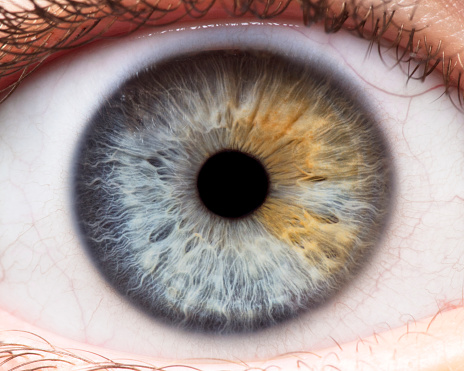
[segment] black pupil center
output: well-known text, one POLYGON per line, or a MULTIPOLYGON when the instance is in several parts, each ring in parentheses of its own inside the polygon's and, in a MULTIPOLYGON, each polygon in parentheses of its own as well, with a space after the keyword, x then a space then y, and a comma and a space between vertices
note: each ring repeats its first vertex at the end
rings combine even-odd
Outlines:
POLYGON ((212 212, 220 216, 228 218, 236 218, 244 216, 252 212, 262 205, 265 200, 268 193, 269 183, 268 175, 262 164, 254 158, 244 153, 237 151, 225 151, 214 155, 207 160, 202 167, 198 175, 197 185, 200 198, 206 207, 212 212))

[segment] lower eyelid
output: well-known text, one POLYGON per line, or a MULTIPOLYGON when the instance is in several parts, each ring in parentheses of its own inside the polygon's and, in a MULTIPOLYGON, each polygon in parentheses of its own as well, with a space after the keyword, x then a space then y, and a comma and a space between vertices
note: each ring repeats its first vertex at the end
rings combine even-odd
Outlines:
POLYGON ((186 370, 193 367, 203 370, 241 370, 253 368, 264 369, 275 367, 286 370, 301 369, 322 369, 326 366, 342 370, 369 370, 382 368, 394 370, 415 369, 436 371, 458 369, 464 362, 462 351, 464 336, 461 330, 464 324, 464 308, 460 306, 451 310, 438 312, 435 316, 418 321, 411 320, 408 325, 344 344, 336 344, 330 348, 306 352, 294 352, 282 355, 266 361, 246 363, 245 367, 241 362, 220 362, 216 359, 201 359, 186 361, 156 359, 144 356, 114 351, 68 340, 44 331, 18 319, 6 312, 0 310, 0 328, 15 328, 15 331, 0 331, 0 361, 10 369, 27 361, 42 359, 58 359, 45 364, 60 367, 64 361, 80 366, 103 363, 107 365, 112 363, 164 367, 171 365, 184 365, 186 370), (8 360, 12 348, 12 355, 24 355, 8 360))

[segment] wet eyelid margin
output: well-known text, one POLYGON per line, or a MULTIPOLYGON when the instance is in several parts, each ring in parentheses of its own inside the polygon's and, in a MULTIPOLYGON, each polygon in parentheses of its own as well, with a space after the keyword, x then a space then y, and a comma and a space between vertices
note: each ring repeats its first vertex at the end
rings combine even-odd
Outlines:
POLYGON ((192 20, 222 16, 268 19, 287 17, 300 17, 304 25, 309 26, 314 23, 323 23, 327 33, 334 33, 343 28, 350 30, 362 38, 370 41, 369 53, 377 44, 378 54, 382 54, 384 50, 395 50, 398 63, 411 79, 423 80, 437 68, 442 71, 445 93, 457 92, 455 105, 463 107, 464 103, 462 95, 464 66, 459 54, 462 50, 452 52, 445 47, 442 39, 434 39, 424 34, 431 24, 418 23, 408 28, 405 24, 414 24, 414 18, 420 18, 418 10, 422 8, 421 0, 409 0, 393 2, 389 0, 284 0, 277 2, 270 0, 263 1, 253 0, 109 0, 0 0, 0 87, 0 103, 6 99, 27 76, 59 54, 90 43, 96 40, 134 32, 143 27, 159 27, 172 24, 183 18, 192 20))

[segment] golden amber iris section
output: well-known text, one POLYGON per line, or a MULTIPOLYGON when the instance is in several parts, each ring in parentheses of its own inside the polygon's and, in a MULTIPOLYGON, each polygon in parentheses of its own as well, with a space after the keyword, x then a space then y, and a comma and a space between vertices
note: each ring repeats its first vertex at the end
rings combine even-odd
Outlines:
POLYGON ((234 121, 230 123, 230 143, 225 146, 256 156, 264 165, 270 175, 270 193, 264 205, 256 211, 256 220, 273 236, 302 254, 322 277, 332 278, 355 263, 370 243, 361 242, 365 238, 374 238, 379 229, 382 215, 386 215, 386 201, 391 190, 386 149, 371 121, 347 99, 345 94, 328 83, 312 76, 301 84, 290 78, 280 80, 277 85, 269 83, 266 89, 258 93, 250 105, 237 107, 233 111, 234 121), (370 223, 370 230, 366 231, 366 223, 370 223))

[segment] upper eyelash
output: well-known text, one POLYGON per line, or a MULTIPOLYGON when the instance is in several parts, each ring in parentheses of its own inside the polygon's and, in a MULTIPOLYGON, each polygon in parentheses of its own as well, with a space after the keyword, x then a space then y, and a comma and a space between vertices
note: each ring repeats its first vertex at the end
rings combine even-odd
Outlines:
MULTIPOLYGON (((140 0, 129 6, 123 5, 121 0, 105 0, 85 2, 49 0, 50 5, 41 8, 34 0, 30 0, 33 10, 9 11, 0 6, 0 60, 0 79, 9 78, 13 81, 0 91, 0 103, 10 96, 24 79, 47 60, 54 53, 84 45, 101 38, 109 31, 116 21, 132 23, 134 27, 130 32, 134 32, 145 26, 157 27, 169 25, 188 15, 193 18, 203 18, 218 0, 209 0, 206 4, 190 0, 181 0, 173 7, 163 8, 146 0, 140 0), (63 24, 67 24, 66 33, 52 45, 48 45, 53 30, 63 24), (180 16, 163 22, 163 18, 182 7, 186 10, 180 16), (89 36, 97 27, 102 27, 96 34, 89 36), (9 57, 11 61, 1 62, 9 57)), ((370 42, 369 53, 377 43, 377 50, 381 57, 384 50, 395 49, 397 64, 405 65, 409 79, 418 79, 423 80, 441 64, 445 93, 449 95, 452 87, 457 87, 457 105, 462 108, 464 104, 462 97, 462 71, 458 73, 457 82, 452 83, 451 74, 458 64, 459 56, 446 57, 441 50, 441 40, 435 49, 428 46, 426 36, 417 40, 413 37, 420 31, 415 28, 405 29, 403 25, 394 23, 395 10, 389 11, 385 8, 393 0, 382 0, 378 6, 358 4, 356 0, 347 0, 343 2, 339 14, 330 10, 331 0, 300 0, 303 22, 306 26, 323 21, 326 33, 337 33, 349 19, 354 23, 348 29, 370 42), (397 38, 388 44, 382 38, 391 26, 397 28, 397 38), (408 40, 405 47, 399 46, 404 39, 408 40)), ((293 0, 284 0, 277 2, 270 0, 234 0, 231 6, 222 5, 226 12, 235 17, 251 14, 260 19, 269 19, 282 14, 293 0)), ((416 0, 411 15, 411 20, 420 1, 416 0)))

